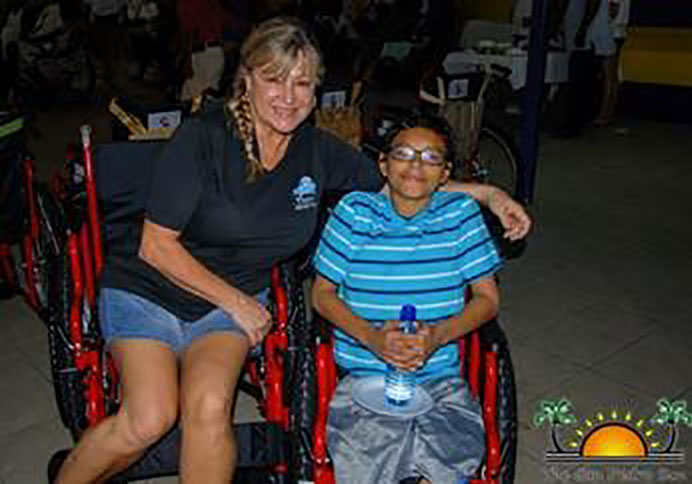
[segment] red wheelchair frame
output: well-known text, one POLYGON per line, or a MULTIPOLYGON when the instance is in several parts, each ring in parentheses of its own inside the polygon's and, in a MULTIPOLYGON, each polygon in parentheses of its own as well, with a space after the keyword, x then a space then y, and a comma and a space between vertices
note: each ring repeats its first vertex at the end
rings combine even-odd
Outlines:
MULTIPOLYGON (((334 477, 326 447, 326 427, 329 401, 336 386, 336 369, 333 358, 331 339, 315 322, 308 321, 300 279, 294 266, 285 265, 273 269, 271 280, 275 324, 263 342, 260 358, 248 359, 246 370, 249 380, 240 384, 257 397, 261 413, 278 437, 274 439, 263 437, 263 445, 280 447, 279 452, 269 459, 274 482, 312 481, 318 484, 333 484, 334 477)), ((50 331, 56 397, 63 421, 77 439, 82 432, 116 410, 118 405, 117 374, 95 326, 97 281, 104 262, 101 219, 93 165, 90 130, 84 126, 81 131, 82 152, 68 151, 67 164, 83 163, 83 217, 77 222, 68 220, 62 269, 60 294, 68 303, 53 313, 50 331), (59 358, 68 358, 70 366, 55 369, 59 358), (66 354, 60 354, 60 341, 69 341, 66 354)), ((503 448, 498 423, 498 355, 495 347, 484 349, 479 330, 459 342, 462 358, 462 376, 466 378, 474 395, 481 397, 487 450, 483 474, 472 482, 479 484, 509 484, 512 480, 516 432, 510 435, 509 464, 512 469, 503 478, 503 448)), ((139 470, 130 471, 113 482, 121 482, 175 473, 177 461, 175 457, 157 455, 158 467, 155 471, 148 470, 147 457, 136 466, 139 470)), ((244 450, 242 442, 238 447, 242 454, 244 450)), ((161 448, 171 449, 170 442, 161 448)))

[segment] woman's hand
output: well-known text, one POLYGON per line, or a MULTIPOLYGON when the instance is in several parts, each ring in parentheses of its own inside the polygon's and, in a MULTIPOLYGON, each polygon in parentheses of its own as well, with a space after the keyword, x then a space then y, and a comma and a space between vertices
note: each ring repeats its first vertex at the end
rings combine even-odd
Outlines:
POLYGON ((419 351, 417 343, 414 339, 416 335, 406 334, 399 330, 400 321, 388 320, 382 328, 373 330, 365 344, 375 353, 386 362, 402 370, 409 371, 413 371, 418 367, 419 351))
POLYGON ((232 316, 245 333, 249 340, 250 346, 254 346, 262 341, 271 328, 272 324, 272 317, 268 310, 263 306, 254 298, 245 294, 239 293, 233 304, 224 305, 223 309, 232 316))
POLYGON ((505 230, 504 237, 510 240, 517 240, 525 237, 529 232, 532 223, 530 218, 522 205, 513 199, 505 192, 499 189, 495 189, 489 195, 487 201, 488 207, 496 217, 497 216, 505 230))

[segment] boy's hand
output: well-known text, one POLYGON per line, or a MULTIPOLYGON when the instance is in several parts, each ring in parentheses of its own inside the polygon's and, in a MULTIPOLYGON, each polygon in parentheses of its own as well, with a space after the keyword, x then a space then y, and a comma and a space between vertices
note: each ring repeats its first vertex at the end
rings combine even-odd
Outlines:
POLYGON ((386 362, 402 370, 409 371, 415 370, 419 365, 417 361, 419 358, 419 350, 415 339, 417 335, 404 334, 399 328, 400 321, 388 320, 380 330, 374 330, 366 343, 368 347, 386 362))
POLYGON ((422 367, 433 352, 439 347, 439 343, 434 326, 424 325, 419 324, 416 334, 412 335, 413 341, 413 345, 411 349, 416 355, 412 362, 416 365, 416 369, 422 367))

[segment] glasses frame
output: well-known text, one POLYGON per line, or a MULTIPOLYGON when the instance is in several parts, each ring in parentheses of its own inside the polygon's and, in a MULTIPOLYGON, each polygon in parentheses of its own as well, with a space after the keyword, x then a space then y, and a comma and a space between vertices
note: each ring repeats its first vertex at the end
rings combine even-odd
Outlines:
POLYGON ((385 156, 393 161, 411 163, 418 161, 424 166, 435 168, 445 167, 449 164, 446 158, 446 153, 430 148, 417 149, 407 144, 398 144, 389 148, 385 156), (408 159, 395 156, 393 154, 396 150, 403 149, 411 150, 413 157, 408 159), (428 154, 433 153, 441 157, 439 162, 429 160, 424 157, 426 153, 428 154))

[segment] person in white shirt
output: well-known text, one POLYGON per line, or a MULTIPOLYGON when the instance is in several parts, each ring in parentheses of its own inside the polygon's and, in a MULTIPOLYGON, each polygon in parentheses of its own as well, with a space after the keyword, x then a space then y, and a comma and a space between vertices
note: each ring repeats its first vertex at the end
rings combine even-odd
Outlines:
POLYGON ((608 4, 609 24, 610 31, 616 45, 616 51, 611 55, 603 58, 601 67, 603 96, 601 102, 601 106, 597 117, 593 123, 597 126, 608 126, 614 123, 620 82, 618 69, 619 67, 620 50, 625 40, 627 33, 627 27, 629 19, 630 0, 609 0, 608 4))
POLYGON ((567 110, 563 125, 556 128, 556 134, 562 137, 573 137, 579 135, 585 124, 595 116, 597 101, 595 93, 598 73, 602 59, 614 55, 616 48, 612 33, 608 24, 608 0, 558 0, 564 7, 563 27, 565 47, 570 54, 569 81, 567 88, 567 110))

